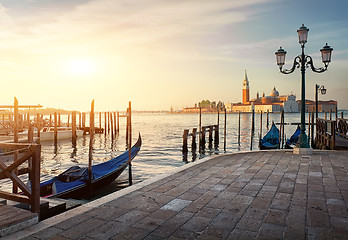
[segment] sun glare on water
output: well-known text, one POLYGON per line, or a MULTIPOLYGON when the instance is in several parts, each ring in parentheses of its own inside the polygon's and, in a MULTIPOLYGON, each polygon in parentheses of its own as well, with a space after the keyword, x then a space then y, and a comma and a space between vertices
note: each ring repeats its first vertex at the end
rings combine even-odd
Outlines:
POLYGON ((76 59, 71 59, 66 62, 66 69, 68 73, 75 75, 87 75, 91 74, 95 72, 97 67, 96 68, 96 63, 89 59, 81 58, 74 58, 76 59))

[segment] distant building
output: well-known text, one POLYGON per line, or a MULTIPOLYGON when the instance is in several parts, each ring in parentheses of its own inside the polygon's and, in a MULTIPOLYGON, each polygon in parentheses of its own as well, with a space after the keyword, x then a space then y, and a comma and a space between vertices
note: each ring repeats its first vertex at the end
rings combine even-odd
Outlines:
POLYGON ((298 112, 299 110, 298 104, 296 101, 296 96, 292 94, 280 96, 278 92, 275 87, 273 89, 267 97, 264 93, 262 97, 259 96, 259 93, 257 93, 256 98, 250 100, 249 83, 246 71, 245 70, 245 75, 243 83, 242 96, 242 103, 229 103, 225 105, 228 112, 239 112, 237 111, 245 112, 252 112, 253 109, 256 112, 279 112, 283 110, 286 112, 298 112))
MULTIPOLYGON (((334 112, 337 110, 337 101, 331 100, 327 101, 318 101, 318 112, 330 112, 330 109, 333 113, 334 112)), ((310 100, 306 100, 305 102, 305 106, 306 112, 315 112, 316 110, 316 105, 315 101, 310 100)), ((301 104, 301 100, 298 101, 298 106, 302 105, 301 104)))
POLYGON ((249 99, 250 95, 249 90, 249 82, 247 76, 246 69, 245 72, 245 77, 243 82, 242 99, 242 104, 246 105, 249 104, 249 99))

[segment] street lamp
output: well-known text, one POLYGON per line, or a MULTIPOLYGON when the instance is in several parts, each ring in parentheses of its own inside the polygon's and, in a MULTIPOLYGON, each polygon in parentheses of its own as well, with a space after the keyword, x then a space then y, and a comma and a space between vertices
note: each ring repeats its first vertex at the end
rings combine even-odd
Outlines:
POLYGON ((316 120, 318 117, 318 95, 319 91, 322 95, 325 95, 327 90, 323 85, 321 86, 320 87, 317 83, 315 86, 315 90, 316 94, 315 96, 315 100, 316 108, 315 106, 316 114, 316 120))
POLYGON ((301 79, 302 77, 301 84, 301 132, 298 143, 297 142, 297 147, 302 148, 309 148, 307 137, 305 131, 306 131, 305 126, 305 75, 306 67, 311 67, 312 71, 317 73, 321 73, 326 71, 331 60, 331 54, 333 49, 329 46, 327 44, 321 49, 322 61, 324 63, 324 67, 316 68, 314 67, 312 57, 304 54, 304 46, 307 41, 308 33, 309 29, 303 25, 297 30, 300 44, 302 49, 302 53, 295 58, 291 69, 283 69, 285 62, 286 51, 282 47, 275 53, 277 61, 277 65, 278 65, 281 73, 285 74, 289 74, 294 72, 295 68, 301 68, 301 79))

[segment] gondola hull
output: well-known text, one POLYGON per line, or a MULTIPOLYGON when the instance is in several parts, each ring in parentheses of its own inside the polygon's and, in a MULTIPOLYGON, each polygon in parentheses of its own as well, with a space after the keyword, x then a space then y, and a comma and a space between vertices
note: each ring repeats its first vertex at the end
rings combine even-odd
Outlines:
POLYGON ((288 149, 293 149, 296 145, 298 141, 300 133, 301 133, 300 128, 299 126, 298 126, 294 133, 290 138, 291 139, 287 139, 285 144, 285 148, 288 149))
MULTIPOLYGON (((53 178, 40 184, 40 196, 46 198, 52 198, 56 197, 63 198, 81 198, 87 195, 90 191, 90 185, 88 179, 85 175, 79 179, 71 181, 67 181, 63 180, 59 175, 53 178)), ((127 151, 119 156, 106 162, 92 166, 92 173, 93 177, 91 183, 92 189, 96 190, 109 184, 115 180, 127 167, 129 162, 128 156, 130 151, 127 151)), ((137 143, 132 147, 131 152, 131 160, 135 157, 139 151, 141 146, 141 138, 139 133, 139 137, 137 143)), ((74 170, 70 171, 74 173, 74 170)))
POLYGON ((273 122, 272 125, 269 131, 259 142, 259 146, 260 150, 264 150, 279 149, 279 130, 275 125, 273 122))

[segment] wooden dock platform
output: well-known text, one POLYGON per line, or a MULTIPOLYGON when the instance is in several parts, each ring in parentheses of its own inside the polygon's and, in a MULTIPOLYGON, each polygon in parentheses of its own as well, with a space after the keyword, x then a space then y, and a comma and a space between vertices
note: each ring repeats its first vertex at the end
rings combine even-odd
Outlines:
POLYGON ((292 151, 281 150, 277 151, 259 151, 229 154, 206 158, 179 168, 175 171, 154 179, 150 179, 109 195, 60 215, 53 217, 25 230, 9 236, 3 239, 168 239, 348 239, 348 151, 326 151, 314 150, 312 155, 295 155, 292 151))
POLYGON ((21 209, 11 206, 0 204, 0 237, 13 233, 17 232, 28 227, 38 223, 38 215, 37 213, 33 213, 29 211, 21 209))

